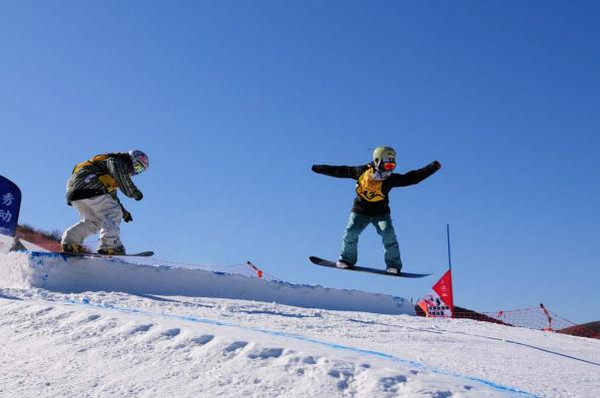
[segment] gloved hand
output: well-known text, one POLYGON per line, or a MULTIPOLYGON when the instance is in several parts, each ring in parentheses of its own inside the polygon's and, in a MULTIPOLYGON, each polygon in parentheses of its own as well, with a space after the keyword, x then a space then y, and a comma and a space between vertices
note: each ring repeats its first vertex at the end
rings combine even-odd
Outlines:
POLYGON ((137 191, 134 196, 134 198, 137 202, 138 201, 143 199, 143 195, 141 191, 137 191))
POLYGON ((127 210, 123 209, 123 221, 127 223, 128 222, 133 221, 132 215, 127 210))
POLYGON ((436 172, 437 170, 441 169, 442 166, 440 162, 436 160, 437 161, 432 162, 431 165, 435 168, 436 172))

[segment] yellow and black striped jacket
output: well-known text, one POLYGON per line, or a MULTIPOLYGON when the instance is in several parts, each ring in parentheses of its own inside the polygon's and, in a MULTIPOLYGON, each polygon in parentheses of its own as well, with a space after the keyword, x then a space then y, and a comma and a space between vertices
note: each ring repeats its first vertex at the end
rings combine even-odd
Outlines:
POLYGON ((131 179, 133 167, 130 157, 127 153, 110 153, 95 156, 87 161, 77 164, 74 168, 71 176, 67 183, 67 203, 78 200, 95 197, 105 194, 112 194, 116 199, 117 189, 119 189, 127 196, 133 198, 141 198, 142 194, 131 179))

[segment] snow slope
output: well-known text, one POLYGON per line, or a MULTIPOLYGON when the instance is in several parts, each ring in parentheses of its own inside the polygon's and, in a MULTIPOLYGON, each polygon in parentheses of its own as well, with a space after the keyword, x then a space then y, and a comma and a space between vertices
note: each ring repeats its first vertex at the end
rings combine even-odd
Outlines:
MULTIPOLYGON (((327 300, 341 297, 354 291, 342 291, 319 295, 312 308, 269 302, 216 297, 195 297, 185 294, 162 295, 133 291, 137 272, 143 280, 144 268, 113 261, 103 269, 108 273, 128 270, 129 292, 81 291, 80 284, 69 294, 66 284, 55 290, 23 284, 28 275, 16 278, 15 263, 18 254, 0 256, 0 308, 0 397, 161 397, 165 396, 188 397, 300 397, 504 397, 508 396, 573 397, 592 397, 600 390, 600 341, 465 320, 428 319, 405 315, 323 309, 332 305, 327 300)), ((53 259, 44 255, 37 268, 48 272, 53 259)), ((245 284, 240 275, 225 280, 245 284)), ((268 287, 275 290, 285 285, 274 283, 268 287)), ((303 294, 310 295, 310 289, 303 287, 303 294)), ((294 291, 294 285, 282 288, 294 291)), ((74 271, 79 265, 69 264, 74 271)))

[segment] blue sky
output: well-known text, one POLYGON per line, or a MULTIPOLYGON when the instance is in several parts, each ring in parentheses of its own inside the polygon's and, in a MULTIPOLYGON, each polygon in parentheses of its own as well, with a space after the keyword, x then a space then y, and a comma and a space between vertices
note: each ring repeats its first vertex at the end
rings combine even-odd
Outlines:
MULTIPOLYGON (((535 307, 542 301, 550 310, 577 322, 600 320, 595 293, 600 275, 600 184, 597 161, 600 144, 600 28, 596 22, 600 6, 594 1, 377 1, 267 1, 44 1, 5 1, 0 3, 0 126, 2 130, 0 173, 16 182, 24 192, 20 221, 48 230, 63 230, 77 220, 76 212, 64 203, 64 186, 74 164, 99 153, 140 148, 150 155, 152 169, 134 180, 145 195, 142 202, 122 199, 135 220, 122 226, 122 237, 129 251, 154 249, 160 259, 206 264, 237 264, 252 260, 270 274, 289 281, 368 290, 416 298, 426 294, 447 266, 446 223, 452 226, 455 304, 483 311, 535 307), (422 280, 406 280, 324 269, 308 265, 309 254, 336 259, 354 194, 354 183, 311 173, 311 164, 361 164, 369 161, 373 147, 392 145, 398 152, 398 172, 410 171, 437 159, 444 165, 441 171, 421 184, 391 192, 391 208, 406 271, 436 273, 422 280)), ((383 267, 383 246, 372 227, 360 236, 359 263, 383 267)))

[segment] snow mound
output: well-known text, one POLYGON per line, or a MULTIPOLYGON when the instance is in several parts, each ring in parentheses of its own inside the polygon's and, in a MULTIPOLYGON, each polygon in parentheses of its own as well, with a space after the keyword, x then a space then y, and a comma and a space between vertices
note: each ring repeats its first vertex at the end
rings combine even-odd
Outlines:
POLYGON ((201 269, 166 263, 157 260, 134 257, 106 258, 76 257, 46 252, 28 251, 0 254, 0 286, 12 288, 40 288, 55 292, 74 293, 89 291, 114 291, 140 295, 184 296, 239 299, 276 303, 307 308, 318 308, 331 310, 358 311, 385 314, 405 314, 414 315, 414 305, 404 298, 355 290, 336 289, 315 285, 299 285, 281 281, 261 279, 244 275, 201 269))
MULTIPOLYGON (((4 348, 0 389, 12 397, 30 396, 45 397, 77 397, 85 395, 131 397, 147 396, 216 397, 302 397, 307 396, 372 398, 411 397, 536 397, 518 389, 427 367, 418 363, 371 351, 322 342, 316 338, 223 321, 218 321, 192 316, 169 316, 162 311, 154 312, 147 307, 184 304, 184 308, 212 312, 216 309, 234 316, 262 309, 242 302, 204 301, 179 302, 177 298, 152 303, 153 299, 141 298, 137 303, 149 309, 129 309, 111 304, 131 305, 131 299, 124 295, 106 294, 100 297, 88 295, 78 300, 63 300, 57 295, 38 291, 38 297, 31 291, 6 291, 17 296, 2 295, 0 334, 7 336, 4 348), (101 298, 103 304, 94 304, 101 298)), ((299 322, 314 318, 318 325, 331 315, 318 312, 304 312, 299 322)), ((261 315, 275 321, 294 309, 275 306, 273 312, 261 315)), ((345 313, 341 312, 336 322, 343 322, 345 313)))
POLYGON ((498 398, 509 397, 592 397, 598 389, 600 341, 463 319, 435 319, 401 315, 323 309, 361 298, 363 307, 379 298, 385 303, 386 296, 314 286, 299 286, 234 274, 161 264, 151 259, 116 260, 66 257, 49 253, 16 252, 0 255, 0 380, 0 397, 46 397, 117 396, 126 398, 170 396, 185 397, 302 397, 307 396, 373 398, 410 397, 498 398), (302 304, 293 306, 267 301, 221 298, 243 294, 247 297, 277 298, 286 294, 302 304), (162 291, 178 291, 171 296, 149 292, 162 291), (184 290, 188 293, 203 293, 198 297, 180 294, 184 290), (118 287, 132 292, 106 291, 118 287))
POLYGON ((14 241, 14 238, 8 236, 0 233, 0 253, 8 253, 14 241))
MULTIPOLYGON (((9 253, 17 243, 16 238, 2 234, 0 234, 0 253, 9 253)), ((28 250, 35 251, 45 251, 47 250, 40 246, 22 239, 19 239, 18 242, 23 247, 28 250)))

